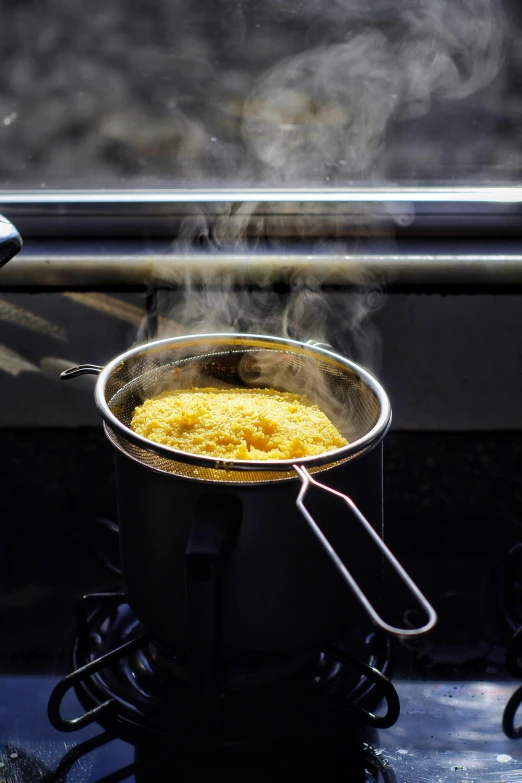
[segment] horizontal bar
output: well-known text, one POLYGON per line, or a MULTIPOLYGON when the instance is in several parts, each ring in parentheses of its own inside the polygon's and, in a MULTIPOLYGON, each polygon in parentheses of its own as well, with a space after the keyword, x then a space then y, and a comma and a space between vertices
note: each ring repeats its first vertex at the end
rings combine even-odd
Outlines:
POLYGON ((285 189, 176 189, 88 190, 8 190, 0 191, 0 209, 5 205, 35 206, 58 205, 65 207, 71 205, 127 205, 223 203, 257 202, 262 203, 335 203, 372 202, 479 203, 522 204, 522 186, 477 186, 473 187, 379 187, 375 188, 355 187, 348 189, 307 188, 285 189))
POLYGON ((0 212, 13 222, 25 239, 73 237, 78 238, 177 238, 182 236, 192 241, 206 235, 232 240, 279 238, 364 237, 370 235, 383 237, 488 236, 519 236, 522 231, 522 188, 517 187, 416 189, 408 188, 329 190, 219 190, 47 191, 0 191, 0 212))
POLYGON ((522 253, 502 254, 346 254, 338 253, 318 254, 253 252, 249 253, 109 253, 99 252, 71 253, 33 252, 23 251, 0 271, 0 290, 55 289, 145 288, 183 285, 188 279, 195 284, 263 284, 303 280, 329 285, 352 286, 370 284, 377 282, 395 287, 408 286, 491 286, 522 285, 522 253))

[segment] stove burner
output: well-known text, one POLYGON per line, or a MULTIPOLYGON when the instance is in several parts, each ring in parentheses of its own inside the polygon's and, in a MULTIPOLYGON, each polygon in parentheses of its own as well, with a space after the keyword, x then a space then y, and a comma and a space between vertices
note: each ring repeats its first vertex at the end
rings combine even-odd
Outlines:
MULTIPOLYGON (((515 725, 515 717, 522 703, 522 686, 520 686, 512 695, 506 705, 503 715, 503 729, 505 734, 511 739, 518 739, 522 737, 522 725, 515 725)), ((508 671, 513 677, 522 678, 522 668, 521 664, 522 646, 522 627, 519 627, 507 646, 506 653, 506 667, 508 671)))
POLYGON ((150 639, 126 602, 123 593, 87 595, 80 604, 78 618, 78 637, 73 654, 74 671, 56 686, 49 701, 49 719, 54 727, 64 731, 73 731, 95 721, 118 736, 136 745, 174 743, 183 748, 238 750, 254 746, 262 748, 283 742, 287 750, 295 741, 303 752, 303 738, 338 737, 361 739, 361 721, 375 728, 386 728, 396 723, 400 708, 397 694, 386 674, 389 670, 390 646, 388 639, 374 633, 365 637, 361 631, 347 642, 316 654, 257 668, 234 667, 222 673, 220 694, 215 703, 202 703, 195 695, 182 660, 165 654, 150 639), (75 688, 78 698, 87 712, 81 717, 69 720, 60 716, 62 698, 71 687, 75 688), (387 703, 387 712, 379 717, 372 712, 384 697, 387 703))
MULTIPOLYGON (((513 678, 522 679, 522 583, 520 579, 520 568, 522 564, 522 544, 517 544, 509 550, 505 563, 505 567, 499 593, 501 607, 503 611, 503 615, 510 628, 514 632, 506 647, 506 668, 513 678)), ((503 715, 503 732, 511 739, 518 739, 522 737, 522 725, 515 725, 515 719, 522 702, 522 685, 512 695, 506 704, 503 715)))

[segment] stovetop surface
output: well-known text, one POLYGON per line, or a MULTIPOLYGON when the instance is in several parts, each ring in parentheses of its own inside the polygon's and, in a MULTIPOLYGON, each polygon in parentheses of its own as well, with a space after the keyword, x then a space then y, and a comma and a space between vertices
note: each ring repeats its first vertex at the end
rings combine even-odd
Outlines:
MULTIPOLYGON (((110 450, 99 431, 4 432, 0 472, 3 492, 0 567, 0 781, 160 781, 168 779, 207 780, 225 772, 229 780, 291 779, 310 771, 342 773, 347 781, 396 781, 400 783, 489 783, 522 783, 522 741, 508 739, 502 731, 503 708, 519 683, 507 673, 503 657, 514 620, 512 611, 508 620, 502 599, 508 549, 519 541, 518 511, 521 452, 514 436, 463 437, 450 442, 430 434, 411 436, 392 433, 385 455, 386 538, 437 608, 441 621, 430 637, 394 644, 393 680, 401 700, 401 717, 392 728, 343 737, 332 747, 315 749, 308 744, 291 760, 263 754, 232 759, 184 756, 175 749, 144 752, 118 739, 107 738, 96 724, 70 735, 54 730, 47 719, 47 703, 53 687, 70 668, 75 629, 74 611, 83 593, 119 589, 120 578, 109 569, 115 541, 98 519, 115 517, 110 450), (454 455, 453 479, 443 478, 438 466, 449 451, 454 455), (489 475, 498 450, 510 464, 489 475), (423 469, 429 477, 422 482, 423 469)), ((64 711, 69 718, 82 712, 75 695, 68 695, 64 711)))

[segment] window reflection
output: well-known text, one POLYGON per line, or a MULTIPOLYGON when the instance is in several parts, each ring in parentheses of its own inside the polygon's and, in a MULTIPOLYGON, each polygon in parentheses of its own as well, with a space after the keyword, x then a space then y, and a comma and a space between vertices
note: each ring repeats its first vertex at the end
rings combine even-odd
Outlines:
POLYGON ((349 187, 354 184, 504 184, 518 181, 521 165, 518 83, 522 72, 522 48, 518 34, 521 12, 514 0, 351 0, 212 0, 93 0, 88 4, 63 0, 6 0, 2 1, 0 95, 0 188, 257 187, 349 187))

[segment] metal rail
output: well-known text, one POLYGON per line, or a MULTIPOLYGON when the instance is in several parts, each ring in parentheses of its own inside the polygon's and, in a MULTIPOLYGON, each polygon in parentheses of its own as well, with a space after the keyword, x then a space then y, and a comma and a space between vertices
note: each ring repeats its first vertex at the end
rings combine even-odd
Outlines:
POLYGON ((42 242, 37 253, 33 243, 26 243, 20 254, 0 271, 0 290, 8 291, 40 289, 88 290, 120 287, 141 289, 182 285, 188 278, 195 285, 203 281, 206 285, 288 283, 300 279, 325 285, 350 286, 381 284, 389 288, 460 286, 487 288, 506 286, 522 286, 522 247, 520 253, 492 254, 481 253, 457 254, 402 253, 388 254, 350 253, 307 254, 296 252, 212 252, 206 253, 151 251, 141 244, 132 253, 127 246, 124 250, 116 248, 110 251, 85 246, 82 253, 77 247, 60 248, 42 242))
POLYGON ((97 206, 101 204, 145 206, 154 204, 235 203, 247 202, 266 203, 359 203, 363 202, 474 203, 522 204, 522 186, 426 187, 354 187, 347 189, 317 188, 269 189, 163 189, 65 190, 0 190, 0 208, 6 204, 25 206, 32 204, 36 208, 46 209, 46 205, 97 206))
POLYGON ((0 191, 0 211, 14 223, 26 241, 22 253, 0 273, 0 291, 49 290, 142 289, 182 284, 188 271, 192 282, 254 284, 272 282, 290 283, 296 275, 331 286, 355 286, 379 282, 389 290, 492 289, 522 290, 522 187, 388 188, 262 190, 222 190, 0 191), (318 237, 330 242, 316 251, 318 237))
POLYGON ((520 235, 522 224, 522 187, 435 187, 413 188, 391 187, 336 189, 313 189, 271 190, 267 189, 117 190, 98 191, 78 190, 33 191, 27 190, 0 191, 0 212, 13 221, 25 238, 72 236, 80 237, 137 236, 155 236, 174 237, 183 228, 196 233, 202 226, 211 227, 226 221, 232 233, 239 232, 248 236, 347 236, 367 233, 368 227, 378 235, 423 235, 427 234, 482 236, 491 234, 520 235))

